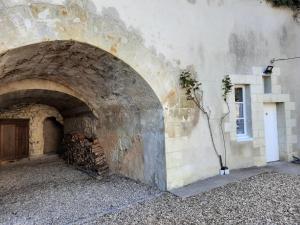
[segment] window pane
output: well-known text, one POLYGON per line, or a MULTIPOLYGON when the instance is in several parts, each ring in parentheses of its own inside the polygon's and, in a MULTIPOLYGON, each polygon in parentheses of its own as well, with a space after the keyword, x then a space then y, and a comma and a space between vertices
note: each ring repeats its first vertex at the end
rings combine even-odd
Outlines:
POLYGON ((239 118, 244 118, 244 112, 243 103, 236 103, 236 117, 239 118))
POLYGON ((238 136, 240 134, 245 134, 244 119, 237 119, 236 122, 237 128, 237 132, 238 136))
POLYGON ((235 88, 235 102, 243 102, 243 89, 241 88, 235 88))

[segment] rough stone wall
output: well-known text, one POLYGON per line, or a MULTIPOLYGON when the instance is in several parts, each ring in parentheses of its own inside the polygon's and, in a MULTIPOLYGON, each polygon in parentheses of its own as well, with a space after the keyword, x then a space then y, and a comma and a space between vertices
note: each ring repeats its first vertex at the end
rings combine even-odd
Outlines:
POLYGON ((88 138, 94 138, 97 136, 96 131, 96 126, 97 120, 93 115, 89 114, 86 114, 82 115, 73 117, 69 117, 65 118, 64 123, 64 133, 66 134, 77 133, 77 132, 82 134, 86 136, 88 138))
POLYGON ((144 161, 143 156, 144 154, 141 141, 140 131, 141 127, 140 123, 139 112, 137 111, 129 111, 125 109, 118 105, 107 107, 107 109, 103 112, 103 117, 99 119, 97 126, 97 131, 99 139, 99 142, 103 147, 106 153, 110 169, 113 173, 118 171, 122 174, 138 180, 145 181, 144 176, 144 161))
POLYGON ((166 174, 164 169, 165 165, 164 142, 163 131, 164 133, 164 123, 161 109, 145 110, 124 109, 119 105, 113 105, 115 106, 110 106, 101 112, 101 116, 97 124, 97 136, 101 145, 105 150, 110 170, 114 173, 115 172, 146 183, 153 183, 162 188, 165 187, 165 178, 166 174))
POLYGON ((159 185, 164 190, 166 186, 164 131, 164 124, 163 119, 151 120, 153 116, 163 118, 163 110, 159 100, 147 82, 129 66, 121 60, 102 50, 86 44, 72 41, 56 41, 54 42, 46 42, 20 48, 5 53, 1 56, 0 65, 2 69, 1 80, 5 83, 15 83, 24 79, 36 80, 47 79, 72 89, 88 100, 84 102, 78 102, 63 93, 50 92, 43 90, 28 90, 9 93, 0 96, 0 102, 3 106, 11 101, 26 101, 31 100, 47 102, 59 109, 65 119, 65 132, 70 133, 74 131, 83 133, 87 136, 96 136, 106 142, 107 130, 117 138, 113 148, 107 148, 106 152, 111 158, 111 167, 113 171, 147 183, 159 185), (82 114, 81 108, 86 113, 90 104, 94 107, 93 116, 82 114), (99 134, 95 133, 95 126, 100 127, 99 134), (154 114, 145 112, 153 110, 154 114), (145 119, 150 123, 142 123, 145 119), (147 129, 147 137, 143 134, 147 129))
POLYGON ((59 112, 55 108, 44 105, 28 105, 30 106, 16 107, 8 111, 2 112, 0 114, 0 119, 29 119, 29 157, 39 156, 44 154, 44 139, 43 132, 44 120, 49 117, 55 117, 57 121, 63 124, 63 119, 59 112))
POLYGON ((140 111, 140 110, 124 108, 120 105, 109 105, 100 112, 97 119, 90 115, 83 115, 76 117, 69 117, 64 119, 65 134, 77 133, 78 132, 85 135, 88 138, 97 138, 99 144, 104 149, 111 173, 117 173, 140 181, 157 185, 163 188, 165 174, 160 172, 154 173, 164 167, 165 154, 164 156, 164 139, 162 135, 164 128, 164 124, 161 110, 154 110, 140 111), (157 160, 161 161, 158 164, 157 160))

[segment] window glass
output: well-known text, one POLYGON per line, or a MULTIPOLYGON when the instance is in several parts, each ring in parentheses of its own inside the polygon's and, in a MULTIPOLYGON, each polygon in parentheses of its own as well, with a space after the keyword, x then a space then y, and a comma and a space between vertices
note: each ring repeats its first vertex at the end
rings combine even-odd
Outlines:
POLYGON ((243 102, 243 88, 235 88, 235 102, 243 102))
POLYGON ((237 129, 237 133, 238 135, 242 135, 245 134, 245 120, 243 119, 237 119, 236 122, 237 129))
POLYGON ((235 95, 236 113, 236 134, 239 136, 245 136, 247 135, 246 126, 246 121, 245 102, 245 88, 243 87, 236 87, 235 90, 235 95))

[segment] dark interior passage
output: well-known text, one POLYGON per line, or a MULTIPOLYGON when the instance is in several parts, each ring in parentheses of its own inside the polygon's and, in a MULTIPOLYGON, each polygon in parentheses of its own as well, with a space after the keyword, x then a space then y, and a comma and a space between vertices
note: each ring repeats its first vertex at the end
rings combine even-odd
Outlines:
MULTIPOLYGON (((56 108, 64 119, 64 136, 68 135, 69 139, 64 145, 74 160, 75 155, 78 161, 90 162, 84 166, 95 165, 100 168, 105 160, 109 166, 110 173, 120 174, 143 182, 157 186, 161 189, 166 189, 165 132, 163 110, 160 100, 146 80, 129 65, 120 59, 101 49, 91 45, 74 41, 49 41, 25 46, 7 51, 0 55, 0 80, 2 85, 14 83, 26 80, 46 80, 68 88, 77 93, 80 99, 63 91, 56 91, 40 88, 28 88, 24 90, 13 91, 0 95, 0 111, 5 111, 13 104, 44 104, 56 108), (76 148, 83 146, 84 151, 76 148)), ((46 122, 46 126, 52 126, 49 130, 45 131, 45 153, 53 151, 59 139, 56 128, 46 122), (51 140, 47 140, 50 132, 56 133, 51 140)))
POLYGON ((54 117, 50 117, 46 119, 45 120, 43 126, 44 147, 44 154, 57 153, 61 153, 62 151, 62 142, 64 133, 63 126, 63 125, 58 122, 54 117))

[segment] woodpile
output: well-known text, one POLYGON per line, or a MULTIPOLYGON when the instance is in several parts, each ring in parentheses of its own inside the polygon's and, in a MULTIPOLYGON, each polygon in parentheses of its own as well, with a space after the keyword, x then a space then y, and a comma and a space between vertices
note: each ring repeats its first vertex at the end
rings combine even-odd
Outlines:
POLYGON ((64 148, 64 153, 63 157, 67 162, 69 164, 74 165, 83 170, 93 175, 97 175, 98 178, 104 178, 108 173, 108 166, 103 149, 98 141, 89 139, 84 135, 80 133, 75 133, 71 134, 68 134, 64 136, 63 144, 64 148))

